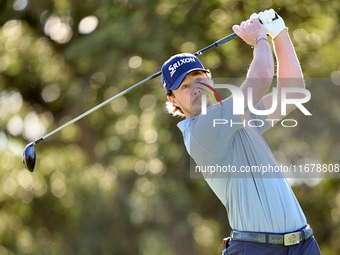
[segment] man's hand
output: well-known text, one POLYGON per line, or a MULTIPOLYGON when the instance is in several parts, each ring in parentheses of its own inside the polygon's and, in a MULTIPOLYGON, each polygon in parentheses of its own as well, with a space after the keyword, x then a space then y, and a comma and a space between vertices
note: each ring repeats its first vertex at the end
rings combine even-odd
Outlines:
POLYGON ((254 46, 257 40, 258 39, 262 37, 262 38, 266 38, 267 37, 266 33, 266 29, 262 26, 258 20, 250 21, 252 20, 246 20, 248 21, 243 21, 239 26, 235 24, 232 28, 234 32, 248 44, 252 46, 254 46))
POLYGON ((259 14, 253 13, 250 17, 250 21, 260 20, 265 28, 267 33, 268 34, 274 39, 282 30, 287 29, 283 20, 273 9, 271 9, 263 12, 257 13, 259 14), (277 15, 278 19, 273 20, 277 15))

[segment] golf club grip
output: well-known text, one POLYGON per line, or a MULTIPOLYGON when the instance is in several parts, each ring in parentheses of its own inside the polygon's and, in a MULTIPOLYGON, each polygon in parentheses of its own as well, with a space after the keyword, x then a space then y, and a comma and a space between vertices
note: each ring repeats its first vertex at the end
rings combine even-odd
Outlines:
MULTIPOLYGON (((237 37, 239 37, 234 33, 231 34, 221 39, 210 45, 199 51, 193 54, 196 56, 200 55, 204 52, 214 47, 218 47, 231 40, 237 37)), ((275 14, 275 18, 274 16, 273 21, 278 19, 278 16, 276 12, 275 14)), ((261 20, 259 20, 261 24, 263 24, 261 20)))
POLYGON ((198 56, 214 47, 217 47, 237 37, 239 37, 234 33, 231 34, 223 38, 208 46, 193 54, 196 56, 198 56))
POLYGON ((219 40, 215 42, 217 45, 218 46, 220 46, 225 43, 237 37, 239 37, 234 33, 230 34, 230 35, 219 40))

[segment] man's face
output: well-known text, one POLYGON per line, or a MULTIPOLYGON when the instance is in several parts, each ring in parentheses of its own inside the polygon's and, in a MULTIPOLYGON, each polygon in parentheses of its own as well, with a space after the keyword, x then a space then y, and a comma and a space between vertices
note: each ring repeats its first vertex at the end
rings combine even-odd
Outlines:
MULTIPOLYGON (((173 90, 173 96, 169 96, 168 100, 172 102, 173 104, 181 109, 186 117, 187 118, 196 116, 201 113, 201 101, 202 95, 207 93, 198 88, 199 87, 203 88, 210 91, 207 86, 204 86, 204 84, 210 85, 208 76, 205 72, 201 71, 193 71, 187 75, 177 90, 173 90)), ((213 99, 207 94, 207 106, 214 104, 213 99)))

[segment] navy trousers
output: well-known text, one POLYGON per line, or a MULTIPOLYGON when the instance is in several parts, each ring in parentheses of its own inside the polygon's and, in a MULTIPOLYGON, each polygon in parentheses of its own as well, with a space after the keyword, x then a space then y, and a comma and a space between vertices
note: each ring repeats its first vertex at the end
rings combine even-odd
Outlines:
POLYGON ((222 255, 321 255, 318 245, 314 237, 313 236, 308 239, 304 241, 302 241, 298 244, 290 246, 256 243, 252 242, 236 241, 232 240, 227 246, 227 248, 223 251, 222 255))

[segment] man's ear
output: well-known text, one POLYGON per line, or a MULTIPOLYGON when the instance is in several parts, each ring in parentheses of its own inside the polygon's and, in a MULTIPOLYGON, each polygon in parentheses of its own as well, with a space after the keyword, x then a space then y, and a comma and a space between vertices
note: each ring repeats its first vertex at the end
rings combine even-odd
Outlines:
POLYGON ((171 96, 167 96, 167 98, 171 103, 177 107, 180 107, 178 103, 177 102, 176 98, 172 95, 171 96))

